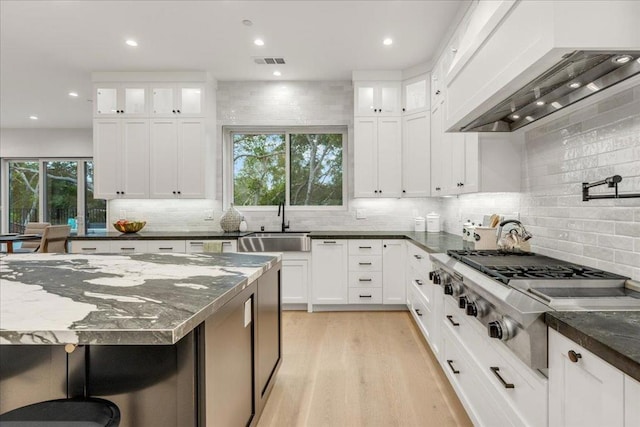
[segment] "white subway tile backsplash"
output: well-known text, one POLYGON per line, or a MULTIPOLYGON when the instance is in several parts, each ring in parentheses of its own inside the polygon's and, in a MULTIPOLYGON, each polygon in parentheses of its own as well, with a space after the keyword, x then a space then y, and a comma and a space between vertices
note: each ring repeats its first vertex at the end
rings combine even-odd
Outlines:
MULTIPOLYGON (((570 261, 578 262, 638 279, 640 278, 640 198, 582 201, 582 182, 598 181, 612 175, 621 175, 624 179, 619 185, 619 193, 640 193, 640 84, 631 89, 620 93, 525 132, 525 150, 522 163, 522 193, 516 197, 499 194, 467 195, 443 201, 446 230, 460 235, 458 217, 484 209, 479 197, 490 198, 499 210, 522 211, 522 221, 535 236, 531 241, 533 250, 570 261)), ((613 189, 603 186, 590 189, 590 194, 612 194, 613 189)))

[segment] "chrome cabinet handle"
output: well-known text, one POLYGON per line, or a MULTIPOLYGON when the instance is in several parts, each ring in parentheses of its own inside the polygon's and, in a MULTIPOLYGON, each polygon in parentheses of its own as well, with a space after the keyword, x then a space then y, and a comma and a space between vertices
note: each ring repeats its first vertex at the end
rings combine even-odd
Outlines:
POLYGON ((454 375, 455 374, 459 374, 460 372, 460 371, 455 369, 453 365, 453 360, 447 360, 447 364, 448 364, 450 368, 454 375))
POLYGON ((510 383, 507 383, 502 377, 499 372, 499 367, 490 367, 490 369, 499 380, 505 388, 510 389, 511 389, 515 388, 514 384, 510 383))
POLYGON ((450 322, 453 326, 458 326, 461 325, 453 320, 453 316, 451 315, 446 315, 446 317, 450 322))

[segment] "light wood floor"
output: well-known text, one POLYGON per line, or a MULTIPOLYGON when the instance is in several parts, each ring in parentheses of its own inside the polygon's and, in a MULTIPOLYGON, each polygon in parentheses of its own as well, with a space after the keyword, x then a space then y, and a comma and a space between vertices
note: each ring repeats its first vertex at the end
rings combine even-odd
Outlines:
POLYGON ((439 426, 472 426, 471 422, 428 346, 413 323, 408 312, 334 312, 314 313, 288 311, 283 313, 283 361, 270 397, 257 427, 320 426, 439 426))

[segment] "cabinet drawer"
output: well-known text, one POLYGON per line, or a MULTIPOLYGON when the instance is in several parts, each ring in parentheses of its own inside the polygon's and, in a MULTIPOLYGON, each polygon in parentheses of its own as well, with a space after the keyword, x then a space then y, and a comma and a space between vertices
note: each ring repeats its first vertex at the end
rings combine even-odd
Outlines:
POLYGON ((382 271, 382 256, 349 256, 349 271, 382 271))
POLYGON ((359 287, 382 288, 382 272, 349 272, 349 281, 348 283, 349 287, 357 288, 359 287))
POLYGON ((81 240, 76 241, 72 241, 70 251, 73 253, 111 253, 111 246, 110 241, 81 240))
POLYGON ((353 240, 349 240, 349 256, 358 255, 382 255, 382 240, 355 239, 353 240))
MULTIPOLYGON (((187 240, 185 243, 185 249, 187 253, 200 253, 204 252, 204 246, 206 242, 219 241, 217 240, 187 240)), ((222 240, 222 252, 237 252, 237 240, 222 240)))
POLYGON ((415 271, 427 276, 431 266, 431 264, 428 253, 412 244, 408 245, 408 258, 410 267, 414 269, 415 271))
POLYGON ((110 242, 111 244, 111 252, 116 253, 143 253, 148 251, 148 246, 147 241, 126 240, 120 241, 118 240, 114 240, 110 242))
POLYGON ((413 317, 429 344, 433 347, 432 341, 433 323, 434 322, 433 313, 425 300, 421 297, 421 293, 411 286, 408 290, 408 307, 413 317))
POLYGON ((185 240, 152 240, 147 242, 148 246, 146 251, 153 253, 161 253, 165 252, 174 253, 185 253, 185 240))
POLYGON ((362 288, 349 288, 348 293, 348 300, 349 304, 382 304, 382 288, 362 288))
POLYGON ((442 292, 440 288, 436 285, 435 285, 421 274, 418 273, 414 268, 410 268, 408 272, 408 282, 410 286, 415 287, 426 299, 428 304, 430 304, 434 294, 434 291, 438 291, 442 292))

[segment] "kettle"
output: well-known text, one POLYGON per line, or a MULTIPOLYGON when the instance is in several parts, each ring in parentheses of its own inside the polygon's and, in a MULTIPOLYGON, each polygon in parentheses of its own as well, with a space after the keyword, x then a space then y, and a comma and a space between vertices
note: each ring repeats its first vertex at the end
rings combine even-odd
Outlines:
POLYGON ((499 251, 508 252, 525 252, 529 251, 530 247, 527 241, 533 237, 524 227, 520 221, 516 220, 504 220, 500 225, 497 236, 497 247, 499 251), (504 225, 508 224, 513 222, 516 226, 508 231, 505 236, 502 236, 502 232, 504 225))

